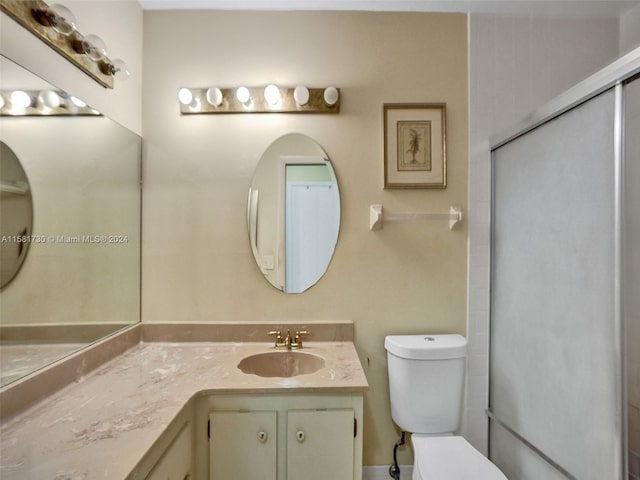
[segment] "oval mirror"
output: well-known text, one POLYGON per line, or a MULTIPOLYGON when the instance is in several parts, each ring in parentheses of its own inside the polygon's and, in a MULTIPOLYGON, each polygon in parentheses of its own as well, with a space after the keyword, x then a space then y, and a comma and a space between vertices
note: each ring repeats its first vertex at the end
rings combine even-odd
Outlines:
POLYGON ((316 141, 303 134, 292 133, 281 137, 274 141, 263 154, 256 168, 248 194, 247 218, 250 244, 256 262, 265 278, 275 287, 286 293, 300 293, 314 285, 325 273, 333 255, 337 241, 340 223, 340 201, 338 185, 334 170, 328 156, 316 141))
POLYGON ((33 206, 30 186, 25 172, 17 156, 5 143, 0 141, 0 278, 0 288, 4 287, 16 276, 24 261, 30 244, 33 218, 33 206))

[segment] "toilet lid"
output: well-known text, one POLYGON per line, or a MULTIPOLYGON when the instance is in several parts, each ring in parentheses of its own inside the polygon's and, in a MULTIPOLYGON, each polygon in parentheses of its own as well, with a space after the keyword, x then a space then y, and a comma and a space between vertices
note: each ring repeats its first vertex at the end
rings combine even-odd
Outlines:
POLYGON ((459 436, 433 437, 424 437, 413 434, 412 439, 415 457, 414 472, 413 476, 414 480, 508 480, 506 476, 491 462, 467 442, 464 438, 459 436))

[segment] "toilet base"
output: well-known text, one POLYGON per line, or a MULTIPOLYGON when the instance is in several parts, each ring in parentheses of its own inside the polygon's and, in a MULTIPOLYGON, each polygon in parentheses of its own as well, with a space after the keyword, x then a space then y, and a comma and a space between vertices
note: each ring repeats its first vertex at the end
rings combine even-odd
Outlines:
POLYGON ((412 442, 415 460, 412 480, 508 480, 506 476, 492 463, 471 445, 462 436, 429 436, 417 434, 412 434, 412 442))

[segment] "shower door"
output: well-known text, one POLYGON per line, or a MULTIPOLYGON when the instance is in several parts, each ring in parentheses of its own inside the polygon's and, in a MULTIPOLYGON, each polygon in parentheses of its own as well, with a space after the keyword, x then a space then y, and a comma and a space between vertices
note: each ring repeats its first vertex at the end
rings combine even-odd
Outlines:
POLYGON ((628 429, 629 480, 640 480, 640 294, 640 215, 640 134, 640 79, 636 79, 625 87, 625 206, 625 252, 624 259, 625 275, 624 308, 626 348, 626 362, 628 429))
POLYGON ((621 295, 621 117, 622 85, 618 85, 589 99, 507 141, 492 151, 492 251, 490 357, 490 457, 511 480, 549 480, 564 479, 595 480, 622 480, 624 475, 624 409, 622 372, 621 295))

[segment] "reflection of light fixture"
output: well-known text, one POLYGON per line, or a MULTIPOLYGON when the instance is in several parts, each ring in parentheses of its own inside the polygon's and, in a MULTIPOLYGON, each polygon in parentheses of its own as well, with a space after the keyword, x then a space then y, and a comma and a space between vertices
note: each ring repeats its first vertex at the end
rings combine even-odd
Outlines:
POLYGON ((76 97, 71 96, 67 93, 57 90, 46 89, 42 90, 16 90, 12 91, 6 90, 0 90, 0 116, 101 116, 100 112, 86 105, 86 103, 76 97))
POLYGON ((245 105, 250 101, 251 97, 251 95, 248 88, 243 86, 237 88, 236 93, 236 97, 239 102, 245 105))
POLYGON ((307 104, 309 100, 309 91, 307 87, 303 86, 297 86, 294 90, 294 99, 297 106, 303 106, 307 104))
POLYGON ((58 108, 60 105, 60 96, 55 92, 51 90, 41 90, 38 96, 38 100, 40 104, 47 108, 52 109, 58 108))
POLYGON ((193 95, 190 89, 182 87, 178 92, 178 96, 179 100, 182 105, 189 105, 192 103, 193 99, 193 95))
POLYGON ((0 1, 0 9, 12 18, 38 38, 105 87, 113 88, 114 78, 120 80, 128 78, 130 74, 123 61, 110 59, 107 54, 107 49, 102 39, 96 35, 84 35, 76 29, 76 17, 68 8, 60 4, 47 5, 43 0, 34 0, 24 1, 13 0, 9 1, 0 1))
POLYGON ((87 106, 87 104, 83 101, 74 96, 71 96, 70 99, 71 101, 76 107, 83 108, 87 106))
POLYGON ((264 91, 264 95, 265 99, 269 105, 274 106, 278 105, 281 100, 280 92, 277 86, 273 84, 270 84, 265 87, 264 91))
POLYGON ((247 86, 225 87, 181 88, 177 94, 181 104, 180 109, 182 114, 235 113, 340 113, 340 90, 334 87, 320 88, 311 88, 301 85, 294 87, 285 87, 272 84, 264 86, 246 87, 247 86))
POLYGON ((330 106, 336 104, 339 98, 339 93, 338 91, 335 87, 331 86, 325 89, 323 97, 326 104, 330 106))
POLYGON ((14 90, 10 96, 11 102, 14 107, 21 108, 26 108, 30 106, 32 102, 30 96, 25 91, 19 90, 14 90))
POLYGON ((206 95, 207 102, 212 106, 216 107, 222 104, 223 98, 222 91, 216 87, 212 87, 207 90, 206 95))

